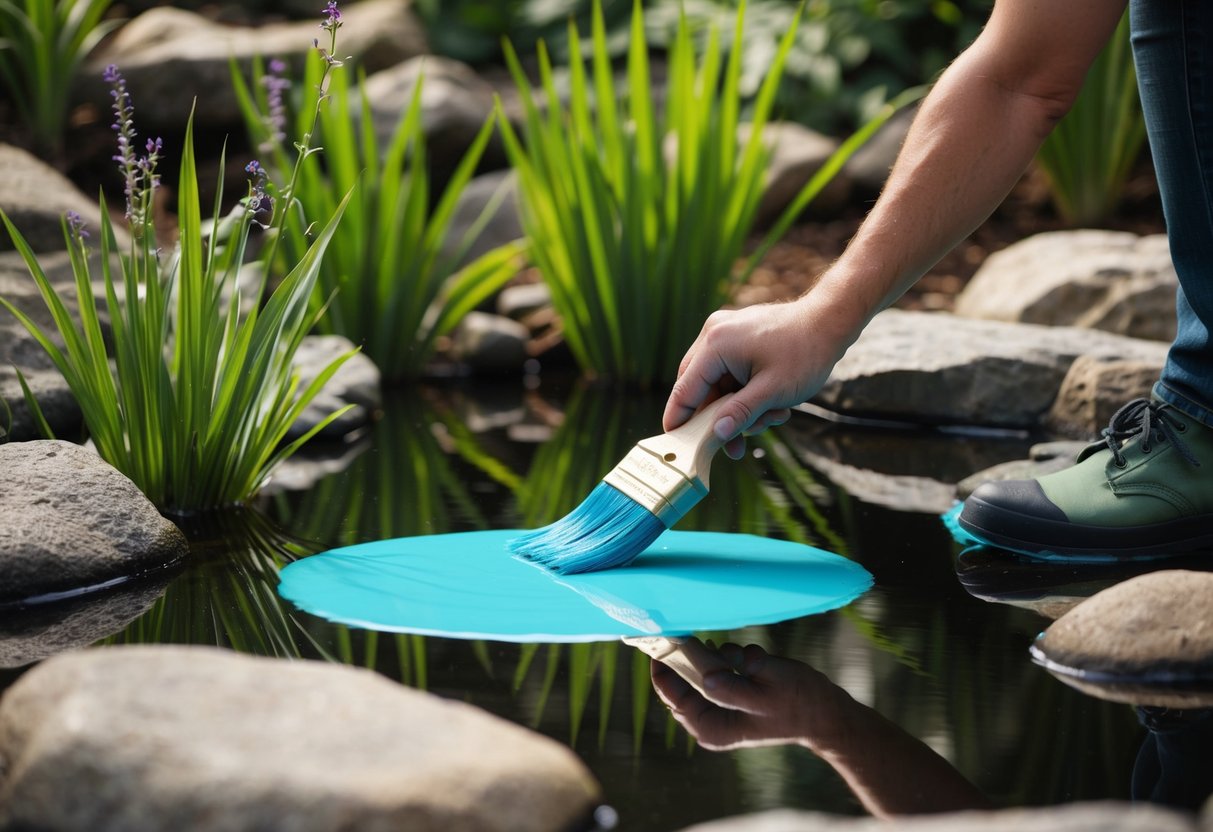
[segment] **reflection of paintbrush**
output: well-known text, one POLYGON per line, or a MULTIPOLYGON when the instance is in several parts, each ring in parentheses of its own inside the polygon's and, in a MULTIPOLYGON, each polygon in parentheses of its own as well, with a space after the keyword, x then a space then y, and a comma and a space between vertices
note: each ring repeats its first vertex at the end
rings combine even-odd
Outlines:
POLYGON ((653 611, 639 607, 608 592, 587 586, 579 582, 568 582, 553 578, 555 583, 573 590, 589 601, 612 618, 642 633, 659 634, 665 629, 653 618, 653 611))
POLYGON ((569 574, 606 569, 625 565, 654 541, 666 529, 677 522, 708 493, 708 478, 712 456, 725 444, 712 432, 718 410, 732 397, 726 396, 705 406, 686 423, 668 433, 641 440, 575 510, 548 526, 525 533, 507 544, 510 550, 558 573, 569 574))

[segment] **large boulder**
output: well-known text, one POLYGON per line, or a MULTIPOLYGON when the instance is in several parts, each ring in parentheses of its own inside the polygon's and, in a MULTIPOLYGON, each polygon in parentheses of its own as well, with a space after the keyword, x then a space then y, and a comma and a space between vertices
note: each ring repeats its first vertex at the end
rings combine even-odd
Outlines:
POLYGON ((1043 232, 990 255, 959 296, 954 309, 958 315, 996 320, 1094 328, 1140 338, 1169 341, 1174 337, 1176 325, 1175 294, 1178 283, 1165 234, 1141 236, 1132 233, 1101 230, 1043 232))
POLYGON ((177 527, 163 517, 131 481, 87 448, 58 440, 0 444, 0 502, 4 507, 4 521, 0 526, 0 605, 91 589, 148 573, 181 559, 188 551, 187 541, 177 527))
POLYGON ((929 424, 961 424, 1023 429, 1041 426, 1070 367, 1079 356, 1090 354, 1117 355, 1129 360, 1156 360, 1165 347, 1158 343, 1073 327, 1050 327, 967 319, 944 314, 889 310, 877 315, 836 367, 814 401, 840 413, 929 424))
MULTIPOLYGON (((81 78, 82 94, 98 106, 108 110, 111 98, 100 76, 105 65, 117 64, 127 81, 136 111, 135 120, 143 134, 182 131, 193 106, 196 127, 230 127, 242 121, 229 72, 233 58, 247 75, 255 56, 276 57, 291 63, 296 78, 314 39, 324 34, 318 29, 322 4, 317 4, 315 20, 250 27, 225 26, 195 13, 167 6, 152 8, 125 25, 89 62, 81 78)), ((338 42, 339 57, 349 56, 371 73, 427 51, 421 25, 411 11, 409 0, 364 0, 342 9, 343 23, 338 42)))
MULTIPOLYGON (((774 222, 838 148, 839 142, 794 122, 773 122, 766 125, 763 131, 763 141, 771 155, 765 179, 765 189, 759 203, 756 219, 757 226, 765 226, 774 222)), ((845 173, 839 171, 812 201, 807 210, 816 215, 827 215, 843 208, 850 193, 851 184, 845 173)), ((747 122, 738 127, 738 145, 741 149, 749 140, 753 128, 747 122)))
POLYGON ((1153 357, 1141 356, 1126 358, 1116 354, 1106 355, 1097 354, 1080 356, 1070 367, 1046 418, 1046 425, 1052 434, 1077 438, 1093 438, 1105 427, 1118 409, 1133 399, 1149 397, 1154 384, 1160 378, 1167 351, 1160 347, 1153 357))
POLYGON ((468 705, 400 686, 370 671, 325 663, 254 658, 211 648, 157 647, 98 648, 54 657, 23 676, 0 700, 0 826, 65 832, 118 829, 208 832, 247 829, 335 832, 342 830, 551 830, 557 832, 586 825, 599 799, 599 786, 570 749, 468 705))
MULTIPOLYGON (((0 142, 0 180, 5 184, 0 191, 0 207, 35 252, 56 252, 66 249, 61 220, 66 212, 73 211, 80 215, 94 240, 99 239, 101 216, 96 199, 90 199, 63 175, 26 151, 0 142)), ((7 233, 0 231, 0 251, 11 251, 16 247, 7 233)), ((122 229, 115 229, 121 243, 125 243, 126 237, 122 229)))

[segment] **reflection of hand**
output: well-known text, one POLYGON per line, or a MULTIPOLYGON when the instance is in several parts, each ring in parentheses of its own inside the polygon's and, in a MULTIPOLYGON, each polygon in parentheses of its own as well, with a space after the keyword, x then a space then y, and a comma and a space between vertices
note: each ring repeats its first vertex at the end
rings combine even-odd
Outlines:
POLYGON ((669 665, 654 661, 651 675, 655 690, 677 719, 706 749, 719 750, 780 744, 801 744, 820 756, 843 777, 864 805, 877 817, 989 807, 988 800, 942 757, 873 710, 862 705, 818 671, 801 662, 771 655, 756 645, 723 644, 717 651, 692 638, 679 644, 680 660, 669 665), (692 678, 683 678, 675 668, 692 678))
POLYGON ((824 744, 820 726, 835 726, 845 693, 809 665, 772 655, 756 645, 724 644, 715 652, 696 639, 687 639, 680 647, 694 665, 706 670, 701 681, 684 679, 674 669, 658 661, 652 664, 652 681, 657 692, 679 722, 706 748, 717 750, 777 744, 800 743, 812 748, 824 744))

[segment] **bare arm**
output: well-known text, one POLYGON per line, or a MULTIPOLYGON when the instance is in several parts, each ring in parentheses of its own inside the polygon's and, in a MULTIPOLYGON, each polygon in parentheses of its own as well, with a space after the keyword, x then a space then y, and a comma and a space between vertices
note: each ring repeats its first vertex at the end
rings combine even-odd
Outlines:
POLYGON ((845 252, 803 297, 793 301, 713 314, 684 358, 663 417, 666 430, 681 424, 706 400, 733 385, 742 387, 717 424, 717 434, 732 440, 725 450, 736 457, 744 445, 739 437, 787 419, 786 409, 810 398, 825 381, 833 366, 875 314, 893 302, 937 261, 990 215, 1023 173, 1045 136, 1071 105, 1090 65, 1124 13, 1125 0, 999 0, 980 38, 951 65, 922 104, 882 195, 845 252))

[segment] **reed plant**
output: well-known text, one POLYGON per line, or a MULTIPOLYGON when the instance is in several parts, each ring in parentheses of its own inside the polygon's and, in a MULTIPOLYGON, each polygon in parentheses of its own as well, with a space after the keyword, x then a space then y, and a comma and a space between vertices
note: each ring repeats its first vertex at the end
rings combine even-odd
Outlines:
POLYGON ((536 100, 517 54, 507 45, 506 58, 521 96, 525 117, 520 136, 502 114, 500 121, 508 154, 519 175, 523 225, 531 242, 531 255, 551 289, 570 349, 587 375, 649 386, 673 379, 680 359, 710 312, 718 308, 855 150, 908 96, 900 98, 843 145, 794 199, 748 259, 735 269, 753 227, 765 184, 770 153, 763 138, 800 15, 783 38, 751 108, 749 139, 739 144, 741 58, 745 3, 740 4, 727 63, 723 58, 719 33, 713 28, 699 61, 686 16, 682 16, 671 46, 662 113, 654 93, 641 3, 633 4, 625 89, 617 94, 600 3, 595 3, 588 71, 576 25, 571 21, 568 106, 561 102, 547 50, 540 42, 538 57, 541 102, 536 100))
POLYGON ((103 19, 113 0, 0 0, 0 76, 30 136, 35 152, 53 158, 61 151, 73 84, 82 61, 116 23, 103 19))
POLYGON ((501 199, 492 200, 460 240, 450 240, 454 210, 490 139, 494 120, 489 116, 439 195, 434 195, 427 159, 421 101, 424 78, 419 80, 385 147, 377 139, 369 101, 360 84, 356 91, 342 74, 323 92, 318 82, 325 70, 324 60, 312 55, 305 68, 298 114, 312 113, 321 95, 329 99, 315 130, 315 141, 326 148, 325 160, 303 156, 285 143, 286 94, 291 86, 284 64, 256 62, 250 86, 233 64, 233 82, 252 140, 267 153, 273 171, 285 172, 297 164, 298 175, 292 193, 304 210, 286 223, 281 246, 289 261, 301 256, 310 243, 308 217, 330 215, 342 194, 356 188, 356 195, 320 269, 313 304, 319 311, 318 330, 344 335, 362 346, 388 380, 418 378, 433 354, 439 338, 449 333, 467 313, 505 284, 521 268, 522 243, 506 244, 460 266, 501 199))
MULTIPOLYGON (((219 218, 220 191, 212 220, 203 223, 190 120, 186 130, 178 188, 178 242, 170 254, 160 252, 151 208, 163 146, 159 139, 148 140, 144 155, 136 151, 130 100, 120 73, 112 66, 105 73, 114 90, 119 163, 126 181, 126 213, 131 230, 129 250, 120 253, 105 201, 101 205, 101 268, 113 346, 107 348, 94 298, 83 223, 71 214, 62 223, 74 273, 81 322, 74 321, 29 247, 7 216, 0 214, 52 314, 63 348, 26 315, 2 298, 0 303, 19 319, 50 356, 80 404, 88 432, 100 455, 134 482, 162 511, 184 513, 244 502, 256 492, 275 464, 288 456, 342 411, 332 415, 292 443, 282 444, 290 427, 350 353, 335 359, 303 390, 291 360, 316 317, 309 307, 323 254, 334 234, 349 196, 339 202, 315 239, 263 305, 242 306, 237 291, 224 309, 225 288, 233 286, 243 262, 250 229, 268 216, 271 231, 280 231, 291 206, 289 191, 276 201, 266 193, 266 173, 255 160, 246 167, 251 178, 247 195, 226 218, 219 218)), ((333 48, 340 19, 332 1, 326 21, 333 48)), ((41 419, 36 401, 26 393, 30 409, 41 419)), ((302 157, 311 154, 304 140, 302 157)))
POLYGON ((1044 142, 1037 155, 1037 161, 1047 176, 1053 201, 1060 216, 1074 227, 1099 226, 1113 215, 1121 200, 1126 182, 1141 154, 1146 132, 1129 40, 1127 11, 1112 38, 1091 67, 1083 87, 1072 108, 1044 142))

